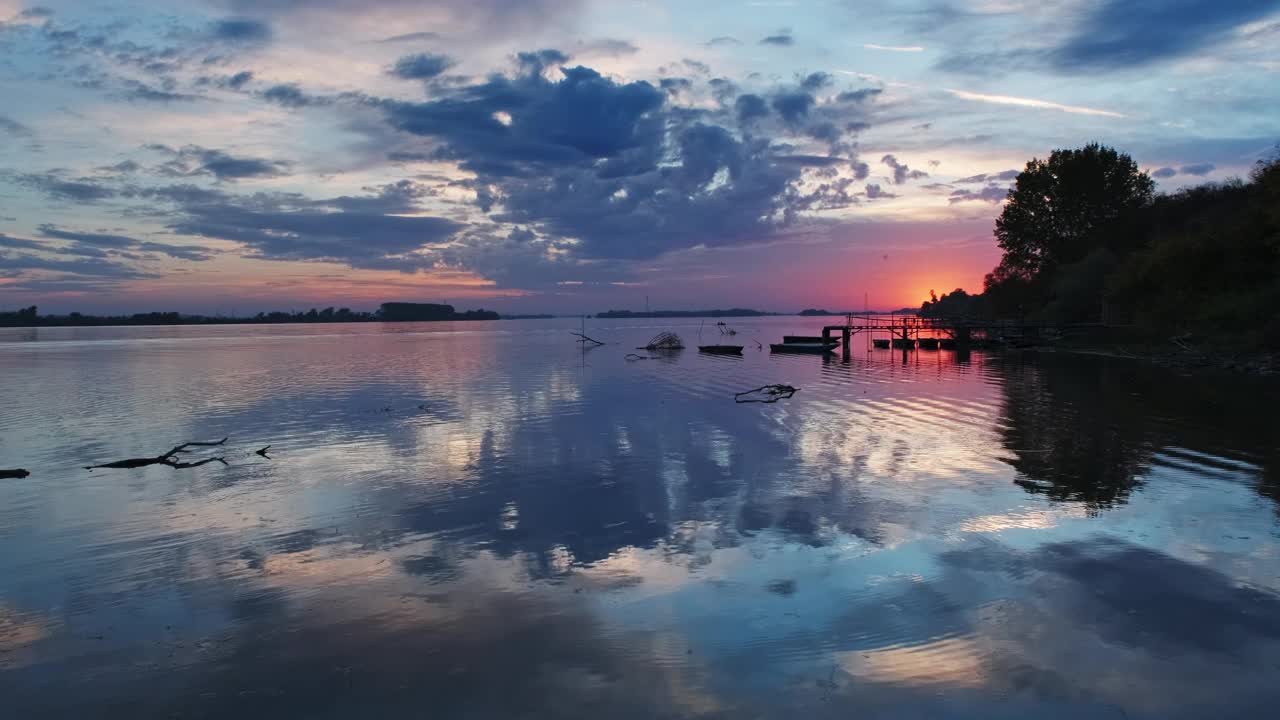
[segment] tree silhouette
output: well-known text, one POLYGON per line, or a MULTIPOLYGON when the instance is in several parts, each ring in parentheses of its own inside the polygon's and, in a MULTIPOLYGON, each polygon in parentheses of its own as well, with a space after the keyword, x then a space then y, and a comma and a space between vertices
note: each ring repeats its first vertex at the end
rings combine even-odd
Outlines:
POLYGON ((1012 279, 1030 281, 1065 264, 1078 262, 1105 243, 1108 228, 1133 211, 1150 204, 1155 184, 1128 155, 1098 144, 1091 144, 1079 149, 1054 150, 1047 160, 1032 159, 1019 176, 1001 215, 996 222, 995 235, 1005 254, 993 276, 993 280, 1012 279))

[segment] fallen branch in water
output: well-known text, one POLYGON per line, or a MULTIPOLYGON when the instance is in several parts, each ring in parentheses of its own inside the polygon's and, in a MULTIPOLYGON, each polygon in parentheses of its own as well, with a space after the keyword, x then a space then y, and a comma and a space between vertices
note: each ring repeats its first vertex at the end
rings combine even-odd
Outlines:
POLYGON ((635 348, 651 351, 680 350, 684 348, 683 342, 677 334, 669 332, 661 332, 653 337, 646 346, 635 348))
POLYGON ((597 346, 604 345, 607 344, 589 337, 584 334, 576 332, 571 332, 571 334, 579 337, 578 342, 588 343, 587 342, 593 343, 597 346))
POLYGON ((0 479, 21 479, 29 476, 30 472, 24 469, 18 468, 20 469, 4 470, 0 470, 0 479))
POLYGON ((766 403, 773 403, 783 399, 789 399, 800 389, 784 384, 773 384, 735 394, 735 403, 749 403, 753 402, 766 403))
POLYGON ((215 461, 227 465, 223 457, 214 457, 192 462, 180 462, 176 456, 184 452, 190 447, 202 447, 221 446, 229 439, 225 437, 221 440, 214 442, 203 442, 191 441, 175 447, 161 455, 149 458, 133 458, 92 466, 85 466, 86 470, 101 469, 130 469, 154 465, 165 465, 175 469, 184 469, 196 467, 215 461))

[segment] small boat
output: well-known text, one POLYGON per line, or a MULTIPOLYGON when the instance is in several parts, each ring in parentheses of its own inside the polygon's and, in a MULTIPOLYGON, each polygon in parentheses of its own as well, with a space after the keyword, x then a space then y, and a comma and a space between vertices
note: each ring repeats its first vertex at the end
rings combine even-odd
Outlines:
POLYGON ((878 349, 890 349, 890 339, 884 338, 877 338, 872 340, 873 346, 878 349))
POLYGON ((817 342, 809 341, 797 342, 795 338, 787 338, 792 341, 770 345, 771 352, 778 353, 807 354, 826 354, 834 352, 839 343, 834 341, 822 342, 819 338, 817 342))
POLYGON ((743 346, 735 345, 701 345, 697 347, 700 352, 717 355, 741 355, 743 350, 743 346))

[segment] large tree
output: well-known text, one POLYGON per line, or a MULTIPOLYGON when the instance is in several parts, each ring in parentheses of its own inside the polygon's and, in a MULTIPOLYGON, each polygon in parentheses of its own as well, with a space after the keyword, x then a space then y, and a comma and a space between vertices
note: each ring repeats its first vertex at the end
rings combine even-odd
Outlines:
POLYGON ((1078 262, 1105 244, 1119 223, 1135 209, 1148 205, 1152 200, 1154 184, 1150 177, 1141 171, 1130 156, 1099 144, 1091 144, 1079 149, 1054 150, 1047 160, 1033 159, 1019 175, 1002 213, 996 223, 995 235, 1005 254, 995 276, 1030 281, 1063 265, 1078 262))

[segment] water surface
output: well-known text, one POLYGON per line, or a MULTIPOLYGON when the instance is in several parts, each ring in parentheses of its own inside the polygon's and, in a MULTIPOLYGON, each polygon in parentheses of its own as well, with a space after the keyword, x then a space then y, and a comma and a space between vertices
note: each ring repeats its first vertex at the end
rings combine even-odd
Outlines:
MULTIPOLYGON (((582 353, 568 332, 578 320, 425 324, 0 330, 0 468, 28 467, 30 478, 0 481, 0 692, 9 718, 582 717, 1136 718, 1270 717, 1280 697, 1280 452, 1274 425, 1276 382, 1230 376, 1185 376, 1129 361, 1052 353, 867 352, 857 339, 849 362, 767 353, 783 333, 816 334, 820 318, 731 320, 747 350, 741 359, 684 353, 632 362, 623 357, 656 331, 672 328, 694 343, 700 320, 588 321, 588 333, 610 344, 582 353), (224 454, 228 466, 85 471, 82 466, 160 453, 181 442, 226 437, 226 448, 193 449, 190 460, 224 454), (733 393, 776 381, 801 387, 794 398, 770 405, 735 405, 733 393), (269 443, 271 460, 252 454, 269 443)), ((703 342, 721 341, 713 323, 705 323, 703 342)))

